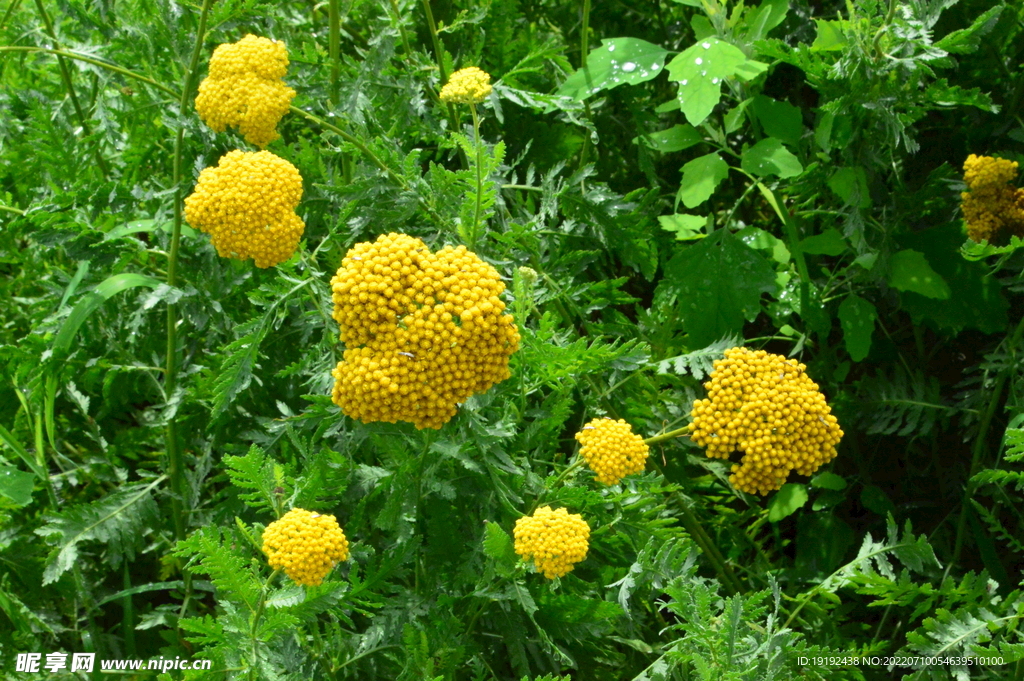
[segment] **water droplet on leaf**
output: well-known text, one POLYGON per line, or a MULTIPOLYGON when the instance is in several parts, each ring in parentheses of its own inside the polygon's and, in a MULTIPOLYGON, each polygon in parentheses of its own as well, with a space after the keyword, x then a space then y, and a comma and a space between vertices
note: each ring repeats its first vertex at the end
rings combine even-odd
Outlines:
POLYGON ((699 58, 699 57, 695 59, 695 63, 700 66, 703 62, 702 58, 699 58))
POLYGON ((614 44, 610 44, 608 47, 608 51, 610 52, 614 51, 616 47, 614 44))
POLYGON ((704 42, 703 41, 702 46, 704 49, 709 49, 711 46, 709 42, 704 42))
POLYGON ((627 62, 623 64, 622 69, 623 71, 628 73, 634 71, 638 65, 632 62, 627 62))

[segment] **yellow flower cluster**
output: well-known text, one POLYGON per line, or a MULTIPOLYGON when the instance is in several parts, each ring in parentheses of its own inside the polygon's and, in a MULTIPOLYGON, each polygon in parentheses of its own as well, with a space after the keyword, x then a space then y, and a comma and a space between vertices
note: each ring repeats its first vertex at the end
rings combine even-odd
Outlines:
POLYGON ((588 549, 590 527, 580 514, 569 514, 565 508, 560 508, 554 511, 548 506, 543 506, 535 511, 532 516, 525 516, 518 519, 514 528, 514 547, 517 554, 528 560, 532 558, 537 569, 549 579, 563 576, 572 570, 575 564, 585 559, 588 549))
POLYGON ((597 475, 597 480, 606 485, 617 484, 624 476, 642 471, 647 460, 649 447, 640 436, 633 433, 630 425, 623 419, 615 420, 607 418, 593 420, 584 426, 583 430, 574 436, 581 445, 581 454, 591 468, 597 475))
POLYGON ((349 556, 349 543, 333 515, 323 515, 295 507, 279 519, 265 528, 263 535, 263 551, 268 557, 269 565, 275 569, 282 569, 297 585, 318 586, 338 562, 347 560, 349 556))
POLYGON ((733 465, 730 480, 736 489, 762 495, 782 487, 792 469, 803 475, 809 475, 836 456, 836 447, 843 433, 818 387, 805 373, 806 366, 777 355, 736 347, 725 352, 725 359, 716 361, 710 382, 704 383, 710 399, 695 400, 692 411, 691 440, 707 449, 707 457, 727 459, 736 450, 744 453, 740 463, 733 465))
POLYGON ((511 315, 502 314, 506 306, 498 297, 505 287, 495 269, 462 246, 447 246, 432 254, 422 241, 404 234, 389 233, 372 242, 359 243, 350 249, 332 280, 334 318, 339 324, 346 351, 332 374, 335 380, 332 398, 345 414, 365 422, 411 421, 418 429, 439 428, 454 416, 457 404, 509 377, 508 358, 518 347, 520 336, 511 315))
POLYGON ((970 191, 961 193, 961 208, 968 225, 968 237, 976 242, 987 241, 991 242, 1007 238, 1011 234, 1024 238, 1024 190, 1010 185, 1017 173, 1018 163, 1008 160, 970 154, 964 164, 964 179, 970 191))
POLYGON ((289 162, 267 151, 245 152, 234 150, 223 156, 216 167, 203 169, 193 193, 185 199, 185 218, 190 225, 210 235, 219 256, 243 260, 253 257, 257 267, 266 268, 287 260, 295 251, 305 226, 302 220, 294 211, 302 195, 302 179, 297 169, 289 162))
POLYGON ((199 86, 199 93, 195 101, 199 115, 215 132, 223 132, 227 126, 237 127, 246 140, 262 149, 279 137, 275 127, 288 109, 296 92, 284 84, 283 79, 289 62, 285 43, 249 34, 236 43, 222 44, 215 49, 210 62, 209 75, 199 86))
POLYGON ((455 103, 479 103, 484 101, 492 91, 489 74, 476 67, 469 67, 454 72, 450 77, 448 83, 444 85, 439 94, 440 99, 444 102, 455 103))

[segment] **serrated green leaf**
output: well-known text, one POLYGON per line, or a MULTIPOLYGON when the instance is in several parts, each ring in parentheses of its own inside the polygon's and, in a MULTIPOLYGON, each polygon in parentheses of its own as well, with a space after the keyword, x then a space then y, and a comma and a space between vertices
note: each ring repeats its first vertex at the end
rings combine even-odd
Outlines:
POLYGON ((940 275, 934 271, 923 254, 918 251, 908 249, 897 252, 892 258, 890 266, 889 284, 900 291, 912 291, 928 297, 943 300, 950 298, 951 291, 948 285, 940 275))
POLYGON ((682 249, 666 266, 666 274, 659 288, 659 295, 669 297, 677 301, 680 315, 692 346, 706 346, 725 336, 741 333, 744 320, 753 320, 761 310, 760 296, 764 293, 773 293, 776 289, 775 270, 763 256, 745 245, 726 230, 718 230, 708 237, 682 249), (730 276, 735 272, 744 272, 744 277, 730 276))
POLYGON ((832 228, 828 228, 820 234, 808 237, 800 241, 800 248, 802 252, 814 255, 819 255, 838 256, 848 249, 847 244, 838 231, 832 228))
MULTIPOLYGON (((740 66, 747 62, 747 58, 740 49, 731 44, 714 37, 707 37, 676 56, 667 66, 670 79, 679 83, 678 98, 683 112, 690 124, 696 126, 703 122, 720 100, 722 79, 736 75, 740 66)), ((750 68, 744 75, 749 75, 750 68)))
POLYGON ((594 49, 588 54, 586 67, 573 72, 557 91, 555 95, 572 97, 575 101, 582 101, 603 90, 609 90, 624 84, 637 84, 650 80, 660 75, 668 51, 656 45, 637 38, 615 38, 602 40, 601 46, 594 49))
POLYGON ((666 153, 684 150, 704 141, 697 130, 690 125, 677 124, 668 129, 652 133, 645 137, 636 137, 631 141, 635 144, 641 142, 648 147, 666 153))
POLYGON ((847 46, 847 41, 843 30, 848 22, 842 21, 835 21, 815 19, 817 26, 816 38, 810 48, 812 52, 834 51, 843 49, 847 46))
POLYGON ((24 506, 30 503, 32 494, 34 481, 36 476, 32 473, 28 473, 8 465, 0 464, 0 494, 7 498, 18 506, 24 506))
POLYGON ((828 181, 829 187, 849 205, 865 208, 871 206, 871 200, 864 168, 860 166, 839 168, 828 181))
POLYGON ((834 473, 825 471, 815 475, 811 480, 811 486, 836 491, 844 489, 847 485, 845 478, 834 473))
POLYGON ((716 152, 691 160, 682 167, 683 178, 677 196, 687 208, 693 208, 707 200, 713 193, 715 189, 728 175, 729 167, 716 152))
POLYGON ((796 483, 786 483, 774 494, 768 505, 768 518, 770 522, 777 522, 792 514, 805 505, 808 500, 808 494, 805 485, 796 483))
POLYGON ((872 335, 877 317, 877 310, 872 303, 854 294, 849 294, 839 306, 838 315, 843 330, 845 347, 853 360, 858 362, 864 359, 870 351, 872 335))
POLYGON ((742 153, 741 166, 743 170, 753 175, 760 177, 775 175, 781 178, 793 177, 803 172, 803 168, 798 158, 786 149, 780 140, 770 137, 760 141, 742 153))
POLYGON ((658 218, 661 228, 676 234, 676 239, 681 241, 694 240, 703 238, 708 235, 702 232, 707 223, 707 217, 685 214, 672 214, 674 215, 660 216, 658 218))
POLYGON ((484 554, 495 560, 498 573, 504 576, 511 575, 517 561, 517 557, 512 539, 498 523, 488 522, 485 526, 485 536, 483 542, 484 554))
POLYGON ((786 102, 778 101, 763 95, 759 95, 753 98, 753 112, 762 126, 766 135, 778 139, 791 146, 797 146, 803 134, 802 110, 786 102))
POLYGON ((748 226, 736 232, 735 236, 752 248, 769 252, 774 260, 781 264, 788 263, 791 257, 789 250, 785 242, 759 227, 748 226))

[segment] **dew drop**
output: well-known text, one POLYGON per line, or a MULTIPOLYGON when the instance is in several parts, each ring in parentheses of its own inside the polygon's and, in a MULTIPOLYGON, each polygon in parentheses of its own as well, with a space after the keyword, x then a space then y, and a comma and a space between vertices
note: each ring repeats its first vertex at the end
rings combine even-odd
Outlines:
POLYGON ((617 66, 617 61, 613 59, 611 62, 610 62, 613 67, 617 66))
POLYGON ((714 84, 718 84, 719 80, 718 78, 712 78, 712 83, 714 84))
POLYGON ((681 81, 681 83, 684 87, 685 86, 688 84, 688 80, 685 79, 681 81))
POLYGON ((637 67, 636 63, 630 62, 625 62, 622 66, 622 70, 628 73, 634 71, 637 67))
POLYGON ((703 62, 702 58, 699 58, 699 57, 695 59, 695 63, 700 66, 703 62))
POLYGON ((660 67, 661 66, 657 63, 653 63, 651 67, 651 70, 658 70, 660 67))
POLYGON ((711 48, 711 43, 701 43, 700 46, 704 48, 706 50, 710 50, 711 48))
POLYGON ((615 44, 610 44, 608 47, 608 51, 610 52, 614 51, 616 47, 615 44))
POLYGON ((703 76, 701 77, 706 76, 706 70, 702 70, 701 75, 703 76))

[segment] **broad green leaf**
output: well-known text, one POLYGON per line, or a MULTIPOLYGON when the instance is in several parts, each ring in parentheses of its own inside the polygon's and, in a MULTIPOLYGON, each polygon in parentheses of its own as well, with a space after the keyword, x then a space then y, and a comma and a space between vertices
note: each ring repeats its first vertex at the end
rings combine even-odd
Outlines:
POLYGON ((871 339, 877 317, 877 310, 872 303, 854 294, 849 294, 839 306, 838 315, 843 330, 845 347, 853 360, 858 362, 862 360, 868 355, 871 345, 871 339))
POLYGON ((658 297, 676 301, 690 347, 705 347, 726 336, 742 332, 744 320, 754 320, 761 309, 761 294, 777 291, 774 268, 760 253, 748 247, 726 230, 720 228, 706 238, 688 246, 678 246, 679 252, 666 264, 666 273, 658 291, 658 297), (741 271, 744 276, 733 276, 741 271))
POLYGON ((787 150, 778 139, 770 137, 760 141, 742 154, 741 164, 742 170, 759 177, 775 175, 781 178, 793 177, 803 172, 803 168, 796 156, 787 150))
POLYGON ((805 485, 796 483, 787 483, 781 487, 772 498, 768 505, 769 514, 768 519, 772 522, 777 522, 790 515, 805 505, 808 499, 808 494, 805 485))
POLYGON ((36 475, 41 482, 46 481, 49 477, 47 471, 33 457, 16 437, 2 425, 0 425, 0 440, 14 451, 36 475))
POLYGON ((764 0, 759 7, 751 11, 747 18, 747 22, 750 27, 747 38, 751 42, 763 39, 770 31, 784 21, 789 7, 789 0, 764 0))
POLYGON ((847 485, 846 480, 841 476, 831 472, 823 472, 814 476, 811 481, 811 486, 836 491, 844 489, 847 485))
POLYGON ((773 259, 781 264, 789 263, 791 255, 784 241, 779 239, 765 230, 752 226, 748 226, 736 232, 735 236, 752 248, 770 252, 773 259))
POLYGON ((673 0, 673 2, 683 5, 700 8, 704 8, 700 0, 673 0))
MULTIPOLYGON (((855 542, 855 533, 851 526, 831 513, 816 513, 803 513, 797 521, 796 553, 794 566, 798 574, 816 581, 831 573, 842 564, 844 557, 855 542)), ((835 492, 826 492, 830 495, 839 494, 835 492)))
POLYGON ((676 232, 676 240, 694 240, 703 238, 707 235, 702 232, 707 223, 707 217, 684 214, 672 214, 674 215, 660 216, 658 217, 661 227, 667 231, 676 232))
POLYGON ((923 296, 913 292, 906 292, 901 295, 903 306, 917 324, 927 318, 940 327, 958 332, 965 328, 974 328, 986 333, 997 333, 1006 329, 1009 305, 999 281, 988 273, 988 269, 984 264, 966 261, 957 251, 963 237, 960 227, 956 222, 947 222, 928 229, 900 236, 896 241, 901 248, 911 248, 924 254, 930 266, 946 281, 951 291, 949 299, 939 300, 923 296))
POLYGON ((885 492, 879 487, 875 485, 866 485, 862 490, 860 498, 862 505, 881 516, 885 516, 896 513, 896 507, 885 492))
POLYGON ((846 243, 838 231, 833 228, 828 228, 820 234, 805 238, 800 243, 800 250, 806 254, 837 256, 844 252, 847 248, 846 243))
POLYGON ((723 79, 736 75, 739 67, 748 61, 742 51, 733 45, 712 36, 698 42, 675 57, 668 65, 670 79, 679 83, 678 96, 682 110, 690 124, 696 126, 703 122, 719 102, 721 95, 721 83, 723 79))
POLYGON ((860 166, 843 168, 837 170, 828 181, 829 187, 849 205, 865 208, 871 206, 871 200, 864 169, 860 166))
POLYGON ((646 137, 636 137, 631 141, 635 144, 642 142, 645 146, 665 153, 679 151, 693 146, 704 141, 694 126, 677 124, 671 128, 653 133, 646 137))
POLYGON ((797 146, 803 134, 802 111, 786 102, 778 101, 763 95, 757 95, 753 100, 753 111, 768 136, 776 138, 791 146, 797 146))
POLYGON ((99 284, 90 292, 81 298, 61 327, 54 340, 54 350, 65 352, 69 350, 77 332, 89 315, 97 309, 107 300, 116 294, 128 289, 143 286, 154 288, 160 285, 161 281, 144 275, 129 273, 112 275, 99 284))
POLYGON ((723 120, 726 134, 734 132, 741 127, 743 119, 743 115, 748 106, 754 101, 752 97, 744 100, 730 110, 723 118, 723 120))
POLYGON ((35 475, 20 470, 11 466, 0 464, 0 494, 14 502, 18 506, 24 506, 30 503, 35 475))
POLYGON ((832 51, 841 50, 845 48, 847 43, 843 30, 847 22, 843 21, 835 21, 815 19, 817 26, 817 34, 813 43, 810 48, 811 52, 832 51))
POLYGON ((694 159, 684 165, 682 169, 683 177, 677 197, 688 208, 693 208, 707 200, 711 196, 718 184, 728 176, 729 167, 716 152, 694 159))
POLYGON ((890 263, 891 270, 888 283, 895 288, 902 291, 912 291, 931 298, 945 300, 950 297, 951 291, 944 279, 934 271, 923 254, 918 251, 907 249, 899 252, 894 255, 890 263))
POLYGON ((609 90, 623 84, 637 84, 653 79, 661 73, 668 51, 656 45, 637 38, 602 39, 602 45, 589 53, 585 68, 579 69, 570 75, 555 94, 559 96, 569 96, 578 101, 582 101, 602 90, 609 90))

